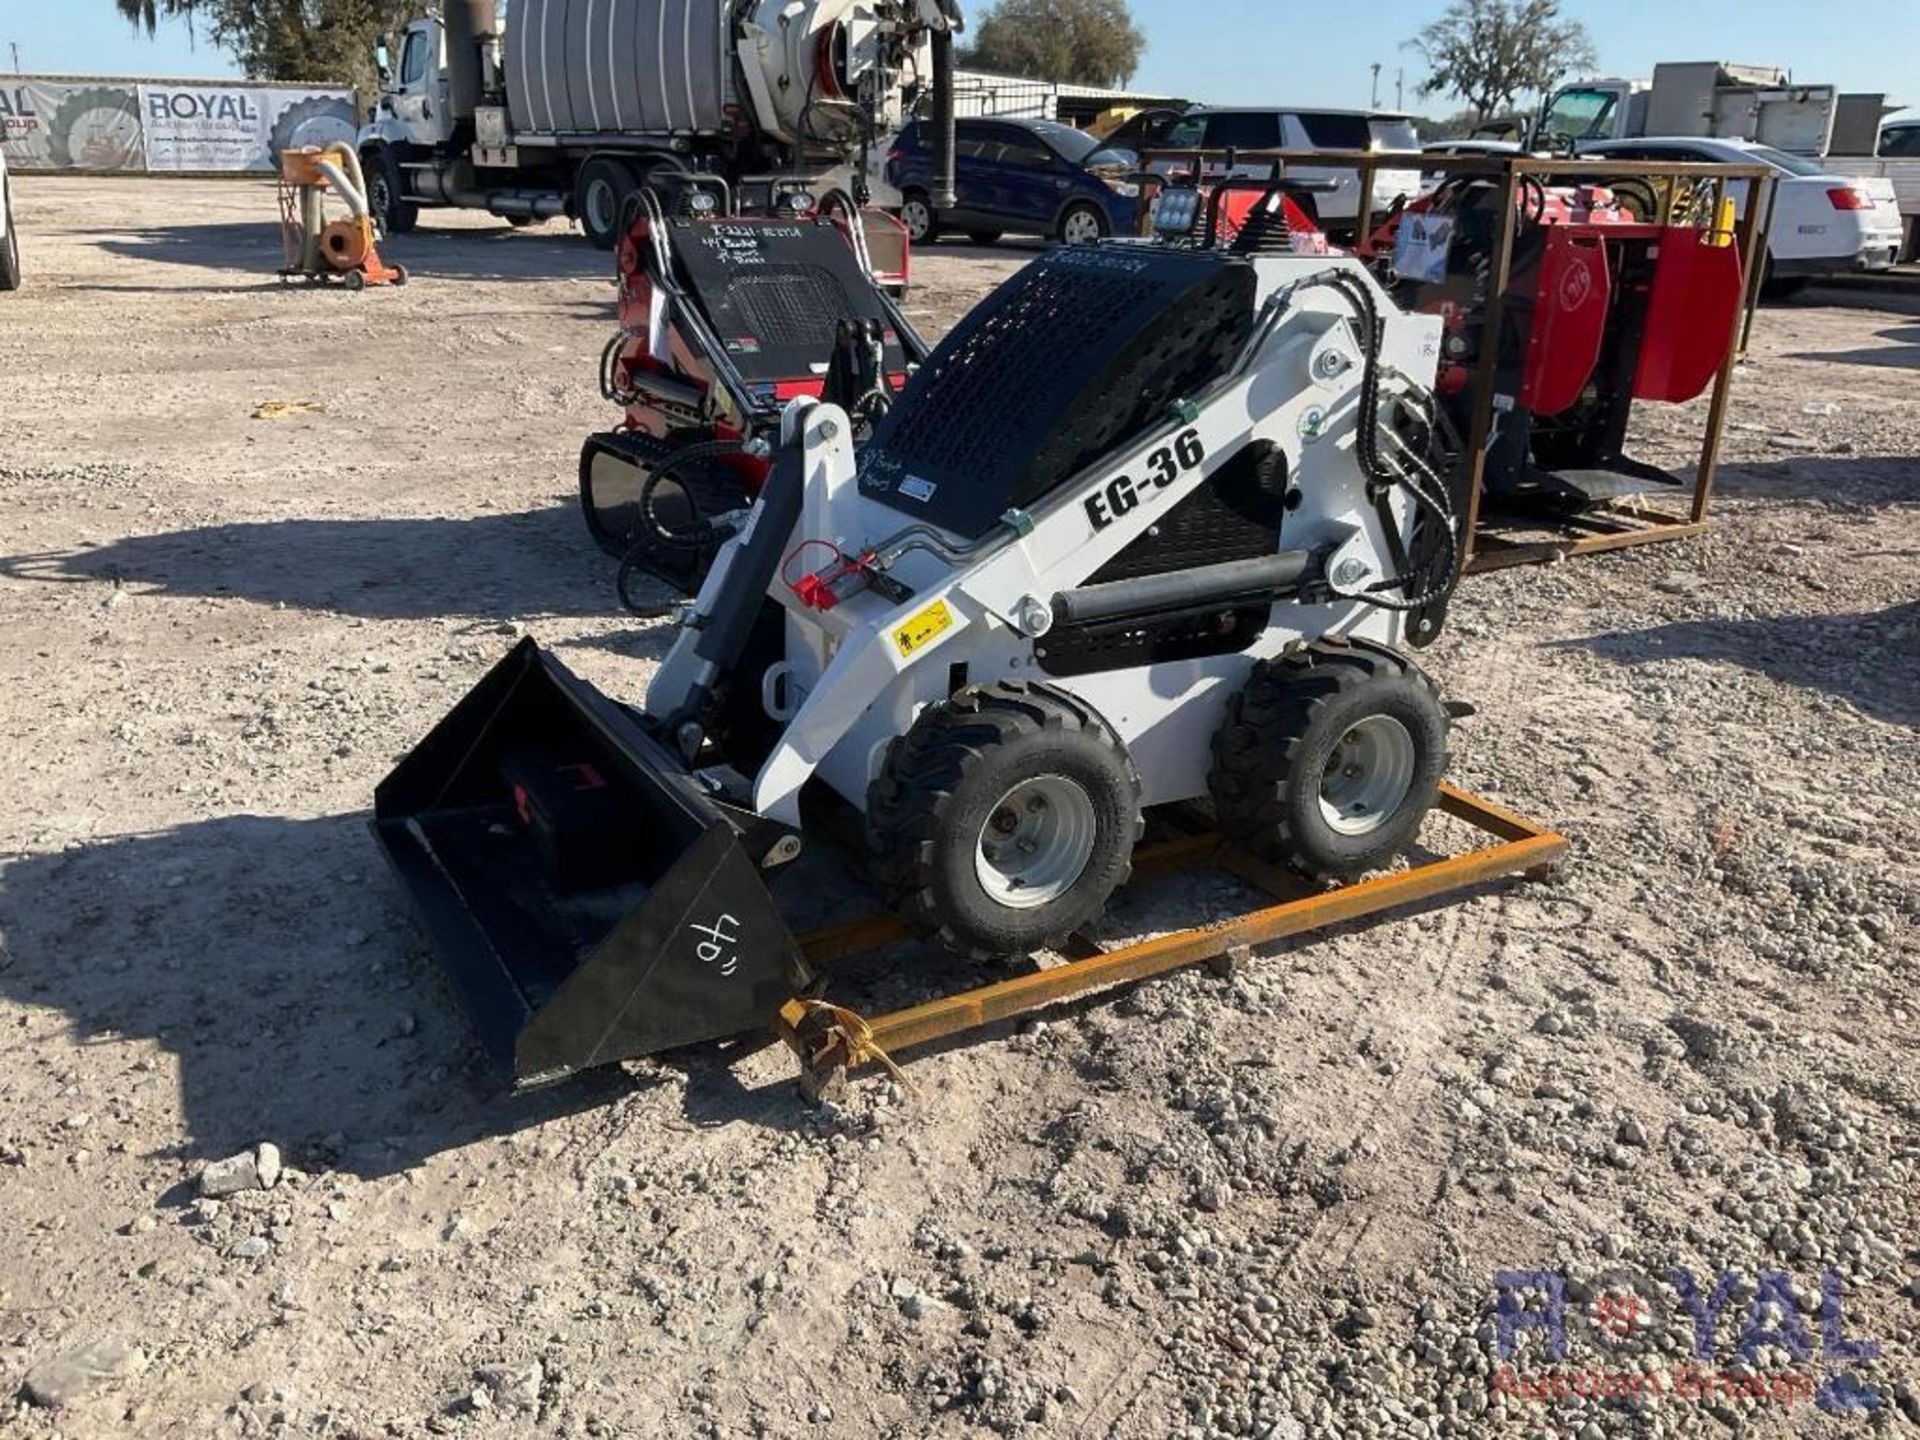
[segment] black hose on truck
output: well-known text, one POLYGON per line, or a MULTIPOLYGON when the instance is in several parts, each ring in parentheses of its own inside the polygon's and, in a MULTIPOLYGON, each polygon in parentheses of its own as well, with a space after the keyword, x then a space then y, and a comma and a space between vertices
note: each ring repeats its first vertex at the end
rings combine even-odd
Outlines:
POLYGON ((934 76, 933 95, 934 169, 932 207, 936 211, 953 208, 956 202, 955 188, 956 118, 954 70, 954 37, 950 27, 935 32, 932 38, 934 76))

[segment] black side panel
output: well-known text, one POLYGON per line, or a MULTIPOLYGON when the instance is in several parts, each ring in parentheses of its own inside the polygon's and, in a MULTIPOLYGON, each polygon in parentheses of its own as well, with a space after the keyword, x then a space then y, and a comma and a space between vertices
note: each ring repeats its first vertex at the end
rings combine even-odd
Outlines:
POLYGON ((1271 623, 1271 602, 1225 608, 1217 606, 1193 609, 1160 616, 1151 621, 1121 620, 1057 627, 1039 642, 1034 653, 1042 671, 1062 678, 1241 652, 1249 648, 1271 623))
POLYGON ((1009 507, 1030 505, 1115 446, 1165 415, 1169 402, 1199 390, 1222 374, 1251 331, 1256 278, 1247 262, 1216 252, 1183 252, 1103 245, 1056 248, 1008 280, 951 332, 914 377, 861 456, 861 489, 888 507, 971 539, 985 533, 1009 507))
MULTIPOLYGON (((1207 483, 1165 514, 1152 531, 1140 537, 1088 579, 1089 586, 1275 554, 1279 550, 1288 480, 1285 452, 1272 442, 1260 441, 1246 447, 1211 477, 1207 483)), ((1270 605, 1260 604, 1179 612, 1141 621, 1057 625, 1042 641, 1036 655, 1044 672, 1062 677, 1239 652, 1247 648, 1269 623, 1270 605)))
POLYGON ((1285 451, 1272 441, 1258 441, 1244 448, 1210 477, 1207 483, 1162 516, 1159 522, 1087 579, 1090 585, 1276 553, 1279 547, 1288 480, 1285 451))

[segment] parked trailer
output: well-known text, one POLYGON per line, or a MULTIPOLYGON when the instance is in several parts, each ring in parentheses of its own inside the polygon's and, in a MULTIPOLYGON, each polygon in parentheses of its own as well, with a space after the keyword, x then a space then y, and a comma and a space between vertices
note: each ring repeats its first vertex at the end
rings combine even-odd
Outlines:
POLYGON ((867 163, 923 100, 948 117, 952 112, 952 40, 962 23, 956 0, 515 0, 509 19, 491 0, 451 0, 405 27, 396 64, 384 38, 376 54, 386 87, 358 140, 375 210, 390 232, 408 230, 427 205, 482 209, 519 224, 566 214, 601 248, 613 247, 625 198, 658 170, 711 173, 733 185, 801 179, 820 192, 838 186, 857 198, 866 188, 867 163))

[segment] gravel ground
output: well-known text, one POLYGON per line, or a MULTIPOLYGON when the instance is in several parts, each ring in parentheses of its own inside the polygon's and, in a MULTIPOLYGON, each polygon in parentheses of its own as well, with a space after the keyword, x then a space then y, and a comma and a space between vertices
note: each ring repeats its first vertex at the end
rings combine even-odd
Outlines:
MULTIPOLYGON (((363 827, 375 781, 526 630, 607 690, 637 696, 665 635, 620 617, 570 498, 579 437, 609 420, 593 371, 612 319, 606 259, 556 225, 523 234, 460 216, 390 246, 416 283, 362 296, 281 289, 267 186, 16 179, 27 287, 0 305, 0 1214, 0 1429, 16 1435, 812 1435, 1556 1435, 1896 1433, 1920 1423, 1920 1096, 1915 926, 1920 913, 1920 294, 1819 292, 1763 314, 1739 381, 1712 533, 1698 541, 1470 580, 1431 663, 1446 692, 1481 707, 1456 733, 1454 779, 1566 831, 1575 854, 1556 876, 1291 945, 1230 979, 1185 974, 914 1059, 911 1094, 882 1077, 809 1111, 778 1048, 675 1056, 517 1099, 502 1098, 363 827), (1535 1289, 1507 1357, 1495 1308, 1500 1272, 1559 1272, 1571 1329, 1558 1364, 1535 1289), (1640 1275, 1651 1323, 1615 1354, 1604 1345, 1626 1289, 1640 1275), (1634 1396, 1542 1396, 1597 1372, 1634 1396)), ((919 258, 913 307, 935 332, 1029 252, 941 249, 919 258)), ((1679 462, 1701 413, 1647 415, 1645 451, 1679 462)), ((922 983, 908 964, 881 998, 922 983)))

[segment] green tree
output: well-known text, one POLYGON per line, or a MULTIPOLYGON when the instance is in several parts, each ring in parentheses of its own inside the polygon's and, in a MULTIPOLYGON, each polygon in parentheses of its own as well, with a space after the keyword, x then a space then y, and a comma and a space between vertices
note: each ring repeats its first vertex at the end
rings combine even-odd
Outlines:
POLYGON ((231 54, 250 78, 276 80, 347 80, 365 97, 379 88, 371 54, 374 38, 380 31, 396 29, 426 9, 418 0, 114 0, 120 13, 135 26, 151 34, 160 18, 180 17, 202 24, 213 45, 231 54))
POLYGON ((1000 0, 974 21, 974 42, 960 57, 962 64, 985 71, 1095 86, 1125 85, 1137 68, 1146 40, 1134 21, 1125 0, 1000 0))
POLYGON ((137 28, 143 27, 149 36, 154 35, 160 18, 178 15, 191 15, 194 8, 193 0, 114 0, 120 14, 137 28))
POLYGON ((1477 118, 1511 112, 1521 94, 1546 91, 1571 72, 1590 69, 1597 64, 1596 52, 1584 24, 1561 16, 1560 0, 1453 0, 1444 13, 1407 43, 1426 57, 1430 73, 1418 88, 1422 95, 1450 94, 1462 99, 1477 118))

